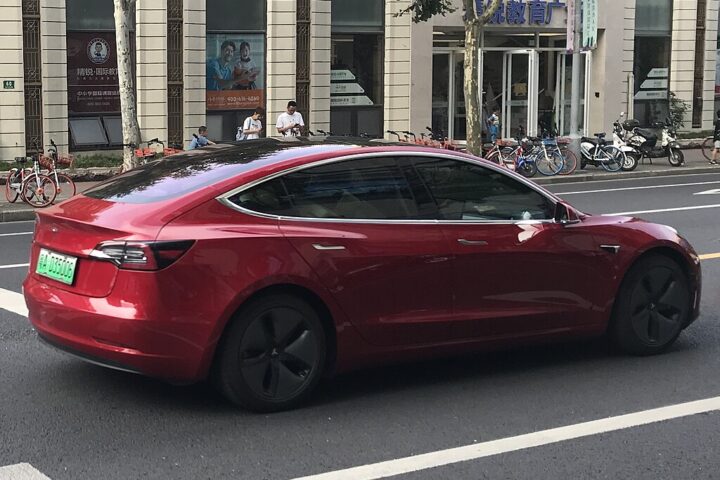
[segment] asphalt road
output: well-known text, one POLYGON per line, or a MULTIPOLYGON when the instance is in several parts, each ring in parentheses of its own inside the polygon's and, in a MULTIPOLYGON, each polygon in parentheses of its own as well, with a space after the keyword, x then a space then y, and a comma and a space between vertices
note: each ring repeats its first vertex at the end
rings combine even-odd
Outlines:
MULTIPOLYGON (((719 312, 720 259, 703 260, 704 289, 701 316, 666 355, 649 358, 629 357, 610 352, 602 340, 597 340, 377 369, 350 374, 324 383, 311 404, 300 410, 271 415, 257 415, 234 409, 205 384, 182 387, 86 364, 39 344, 25 317, 0 309, 0 467, 27 462, 52 480, 88 478, 259 479, 288 479, 469 445, 671 405, 720 396, 720 349, 719 312)), ((493 479, 628 478, 720 478, 720 413, 709 412, 495 455, 392 477, 403 479, 493 479)), ((676 227, 702 254, 720 253, 720 194, 695 194, 720 188, 720 173, 713 175, 683 176, 551 186, 552 190, 582 210, 596 214, 689 208, 685 210, 642 213, 637 216, 676 227)), ((0 266, 27 262, 29 235, 0 236, 0 266)), ((26 267, 0 268, 0 288, 19 292, 26 267)), ((0 235, 32 231, 32 223, 0 224, 0 235)), ((0 469, 0 479, 9 478, 9 470, 0 469)), ((359 478, 348 473, 337 478, 359 478)))

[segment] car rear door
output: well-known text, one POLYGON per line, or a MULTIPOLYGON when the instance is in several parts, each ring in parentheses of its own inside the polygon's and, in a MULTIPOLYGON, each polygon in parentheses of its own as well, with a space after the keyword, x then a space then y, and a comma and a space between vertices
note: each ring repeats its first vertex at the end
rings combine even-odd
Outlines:
POLYGON ((594 282, 599 281, 600 252, 592 236, 581 224, 565 227, 553 222, 554 204, 552 200, 524 183, 490 167, 455 159, 419 157, 414 160, 417 171, 428 187, 438 205, 439 220, 445 232, 453 258, 454 317, 465 337, 499 338, 565 331, 600 322, 596 309, 600 301, 593 289, 594 282))
POLYGON ((364 156, 325 164, 293 172, 261 185, 248 193, 265 198, 280 198, 285 214, 279 216, 279 226, 285 236, 311 267, 354 325, 369 342, 378 345, 403 345, 433 343, 444 336, 452 311, 452 299, 450 285, 452 274, 446 239, 435 218, 435 212, 429 196, 418 198, 398 159, 393 157, 364 156), (272 191, 259 195, 262 189, 272 191))

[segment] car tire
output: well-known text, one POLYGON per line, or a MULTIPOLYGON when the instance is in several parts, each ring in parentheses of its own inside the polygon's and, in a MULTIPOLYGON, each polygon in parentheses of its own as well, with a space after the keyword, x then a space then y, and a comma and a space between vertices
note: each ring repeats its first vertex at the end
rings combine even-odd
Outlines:
POLYGON ((226 398, 236 405, 258 412, 273 412, 295 408, 307 399, 319 382, 325 365, 326 351, 326 338, 324 329, 318 313, 308 304, 296 296, 285 294, 276 294, 255 299, 245 306, 234 316, 221 341, 214 371, 215 384, 226 398))
POLYGON ((660 255, 652 255, 640 259, 628 272, 621 285, 613 311, 609 332, 613 344, 624 352, 636 355, 651 355, 664 352, 672 345, 688 322, 691 309, 691 295, 687 277, 680 266, 670 258, 660 255))

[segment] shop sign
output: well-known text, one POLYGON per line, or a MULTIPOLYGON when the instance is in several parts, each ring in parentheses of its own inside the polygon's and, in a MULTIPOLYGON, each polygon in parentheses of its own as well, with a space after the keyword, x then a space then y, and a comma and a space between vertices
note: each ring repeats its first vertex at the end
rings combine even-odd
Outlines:
POLYGON ((647 77, 648 78, 667 78, 669 73, 669 69, 667 68, 653 68, 649 73, 647 77))
POLYGON ((331 95, 342 94, 362 94, 366 92, 359 84, 355 83, 331 83, 331 95))
POLYGON ((208 34, 206 38, 206 110, 251 110, 263 105, 265 92, 264 81, 265 51, 265 39, 264 34, 208 34))
POLYGON ((582 40, 582 49, 587 50, 593 49, 597 47, 598 12, 598 0, 582 0, 583 31, 582 40))
POLYGON ((641 84, 641 89, 668 89, 668 79, 647 79, 641 84))
MULTIPOLYGON (((489 21, 489 24, 498 25, 504 24, 511 25, 548 25, 552 23, 553 16, 555 9, 565 9, 567 5, 563 0, 501 0, 500 5, 489 21)), ((493 0, 475 0, 476 10, 477 15, 481 15, 491 4, 493 0)))
POLYGON ((364 95, 360 96, 337 96, 331 97, 331 106, 369 106, 374 105, 373 101, 368 97, 364 95))
POLYGON ((646 79, 641 83, 640 90, 636 93, 634 98, 637 100, 667 100, 668 96, 668 80, 669 68, 652 68, 648 74, 646 79))
POLYGON ((356 79, 355 75, 349 70, 345 69, 338 70, 331 70, 331 82, 338 81, 352 81, 356 79))
POLYGON ((668 97, 667 90, 661 91, 640 91, 633 97, 637 100, 666 100, 668 97))
POLYGON ((67 55, 68 109, 70 114, 81 113, 116 113, 120 111, 120 99, 117 60, 115 44, 115 34, 111 32, 96 33, 84 32, 69 32, 67 36, 67 55))
POLYGON ((13 80, 4 80, 3 83, 3 88, 6 89, 15 89, 15 81, 13 80))

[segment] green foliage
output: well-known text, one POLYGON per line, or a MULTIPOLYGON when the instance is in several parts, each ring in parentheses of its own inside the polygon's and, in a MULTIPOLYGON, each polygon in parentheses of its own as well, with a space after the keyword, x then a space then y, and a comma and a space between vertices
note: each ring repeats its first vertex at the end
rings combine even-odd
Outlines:
POLYGON ((669 94, 669 107, 671 119, 675 128, 681 128, 685 126, 685 117, 690 108, 690 102, 680 99, 672 90, 669 94))
POLYGON ((394 15, 397 16, 401 16, 407 14, 412 14, 413 23, 418 23, 427 21, 432 17, 436 15, 445 15, 456 11, 452 4, 452 0, 413 0, 410 6, 394 15))
POLYGON ((90 155, 76 154, 73 166, 75 168, 104 167, 118 167, 122 166, 122 162, 123 160, 121 156, 115 156, 108 154, 94 154, 90 155))

